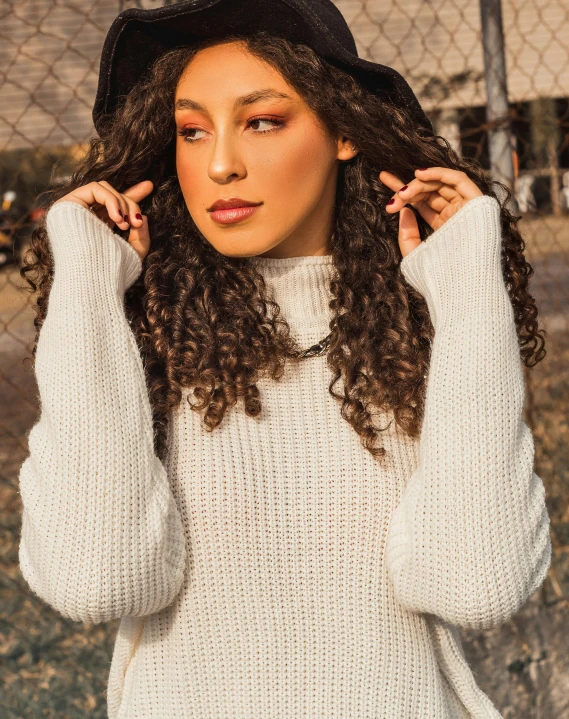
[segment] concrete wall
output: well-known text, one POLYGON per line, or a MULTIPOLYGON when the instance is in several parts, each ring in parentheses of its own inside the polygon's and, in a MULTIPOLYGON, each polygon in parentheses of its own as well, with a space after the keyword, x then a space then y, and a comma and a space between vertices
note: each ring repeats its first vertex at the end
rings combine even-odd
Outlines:
MULTIPOLYGON (((46 144, 67 145, 85 141, 93 132, 90 114, 96 87, 100 52, 105 35, 113 19, 121 9, 135 4, 153 7, 164 2, 152 0, 4 0, 0 6, 0 151, 20 147, 38 147, 46 144)), ((477 0, 390 0, 336 0, 355 36, 360 56, 395 67, 407 78, 427 110, 437 107, 460 107, 485 104, 479 10, 477 0)), ((502 0, 507 41, 510 100, 530 99, 540 94, 556 97, 569 95, 569 17, 566 0, 502 0)))

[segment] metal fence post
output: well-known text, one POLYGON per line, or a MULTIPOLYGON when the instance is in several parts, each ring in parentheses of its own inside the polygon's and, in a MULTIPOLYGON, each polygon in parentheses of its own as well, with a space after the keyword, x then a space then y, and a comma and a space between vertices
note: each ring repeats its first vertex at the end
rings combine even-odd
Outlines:
MULTIPOLYGON (((513 192, 515 184, 512 143, 508 97, 501 0, 480 0, 480 8, 487 102, 486 116, 489 127, 488 139, 492 179, 505 183, 513 192)), ((510 210, 519 214, 518 202, 513 194, 510 210)))

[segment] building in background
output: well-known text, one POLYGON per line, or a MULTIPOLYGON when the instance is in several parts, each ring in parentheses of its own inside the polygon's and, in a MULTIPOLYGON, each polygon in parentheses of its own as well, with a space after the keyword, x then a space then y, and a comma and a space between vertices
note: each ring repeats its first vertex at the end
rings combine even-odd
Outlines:
MULTIPOLYGON (((57 0, 27 0, 10 4, 0 11, 0 61, 4 78, 0 85, 0 152, 84 143, 92 134, 91 109, 96 90, 99 57, 105 35, 115 15, 126 7, 155 7, 166 3, 162 0, 84 0, 74 2, 57 0)), ((433 121, 437 133, 445 137, 460 154, 477 158, 485 169, 489 168, 485 126, 486 99, 478 1, 464 0, 424 2, 420 0, 337 0, 337 4, 351 28, 361 57, 396 67, 408 80, 433 121)), ((569 162, 569 13, 566 0, 502 0, 509 93, 522 209, 532 210, 534 200, 540 208, 556 211, 568 208, 569 162)))

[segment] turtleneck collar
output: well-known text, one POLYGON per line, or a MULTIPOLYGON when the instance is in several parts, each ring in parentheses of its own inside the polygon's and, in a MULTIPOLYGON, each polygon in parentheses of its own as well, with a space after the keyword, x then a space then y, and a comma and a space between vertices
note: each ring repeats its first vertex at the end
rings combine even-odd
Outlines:
POLYGON ((263 276, 274 298, 281 308, 281 314, 287 321, 291 329, 291 335, 300 343, 307 347, 321 340, 330 332, 329 325, 332 315, 329 305, 331 298, 329 285, 335 274, 332 255, 304 256, 284 258, 271 258, 256 256, 250 258, 252 263, 263 276))

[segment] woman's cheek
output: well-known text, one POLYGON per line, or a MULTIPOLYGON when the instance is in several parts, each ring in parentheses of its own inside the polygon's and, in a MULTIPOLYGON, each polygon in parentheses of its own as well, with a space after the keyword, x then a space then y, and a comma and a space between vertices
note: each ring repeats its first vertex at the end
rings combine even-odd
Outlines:
POLYGON ((188 153, 183 151, 187 148, 179 143, 176 150, 176 169, 180 184, 183 187, 191 183, 191 178, 195 177, 196 173, 192 172, 191 163, 188 157, 188 153))
POLYGON ((325 148, 320 149, 320 144, 317 139, 310 136, 302 136, 298 141, 281 148, 275 154, 270 164, 265 162, 266 180, 270 186, 277 186, 279 192, 283 197, 299 196, 301 192, 312 187, 316 188, 320 183, 320 178, 325 172, 324 168, 325 148))
POLYGON ((194 171, 189 167, 189 163, 180 160, 177 164, 177 173, 181 189, 188 208, 191 208, 199 204, 199 193, 200 181, 198 173, 194 171))

